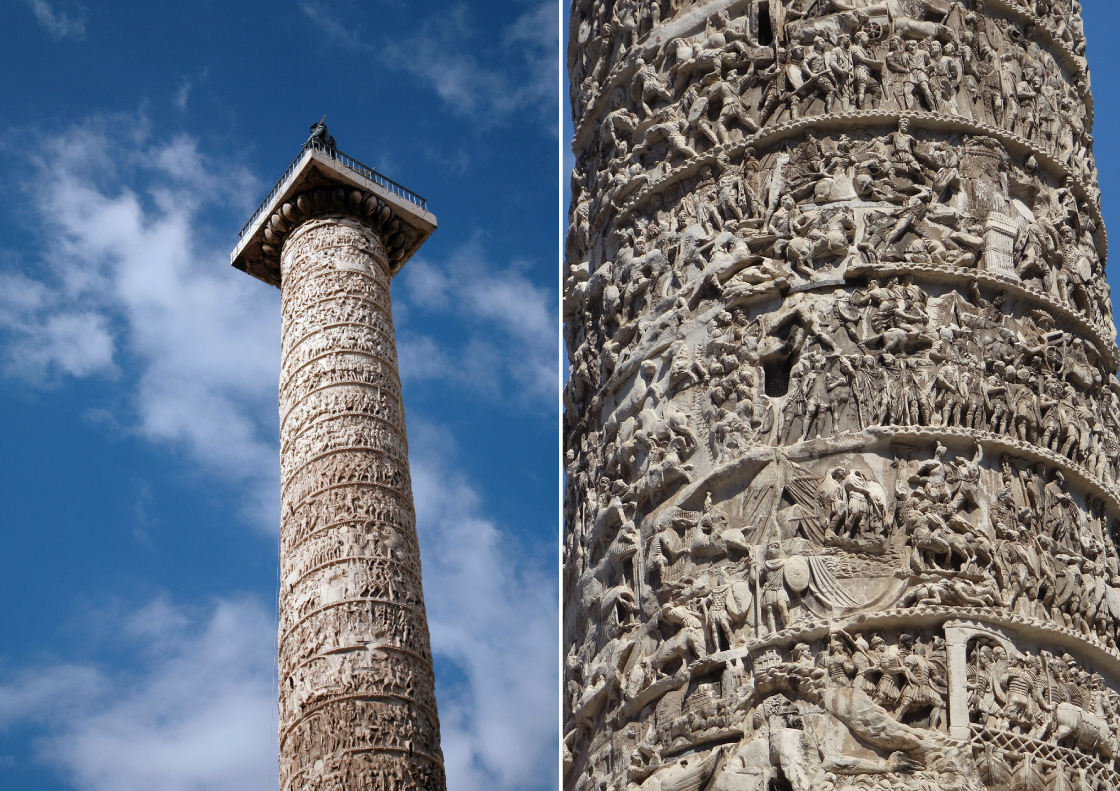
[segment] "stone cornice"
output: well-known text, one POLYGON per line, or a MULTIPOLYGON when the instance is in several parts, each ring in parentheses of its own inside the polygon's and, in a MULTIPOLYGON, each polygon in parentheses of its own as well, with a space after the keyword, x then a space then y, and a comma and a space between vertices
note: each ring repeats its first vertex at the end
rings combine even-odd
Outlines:
POLYGON ((232 266, 272 285, 280 286, 279 254, 285 237, 296 226, 309 219, 328 216, 352 217, 372 226, 386 247, 390 275, 394 275, 436 229, 436 219, 422 202, 418 204, 395 185, 376 174, 336 152, 306 146, 243 231, 231 257, 232 266), (303 206, 294 203, 301 195, 306 198, 303 206))
POLYGON ((365 224, 382 240, 390 263, 400 260, 404 254, 405 236, 400 219, 389 205, 373 194, 359 189, 335 186, 311 189, 292 196, 271 213, 263 231, 264 239, 262 250, 264 260, 279 276, 281 251, 288 236, 305 222, 330 217, 347 216, 365 224))

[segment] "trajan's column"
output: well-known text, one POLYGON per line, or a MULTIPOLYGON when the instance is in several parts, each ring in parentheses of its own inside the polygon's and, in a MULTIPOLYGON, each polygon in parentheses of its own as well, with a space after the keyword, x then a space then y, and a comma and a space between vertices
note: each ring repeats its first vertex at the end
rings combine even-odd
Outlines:
POLYGON ((1120 789, 1120 572, 1114 540, 1120 515, 1120 389, 1091 131, 1093 113, 1079 3, 1070 0, 574 0, 568 58, 576 137, 564 313, 570 366, 565 415, 566 464, 564 788, 568 791, 781 791, 868 789, 1052 791, 1120 789))
POLYGON ((312 127, 312 138, 243 230, 232 265, 282 290, 282 360, 280 395, 282 494, 279 623, 279 754, 281 791, 442 791, 445 787, 428 628, 425 614, 390 297, 390 279, 437 227, 421 198, 339 152, 322 124, 312 127))

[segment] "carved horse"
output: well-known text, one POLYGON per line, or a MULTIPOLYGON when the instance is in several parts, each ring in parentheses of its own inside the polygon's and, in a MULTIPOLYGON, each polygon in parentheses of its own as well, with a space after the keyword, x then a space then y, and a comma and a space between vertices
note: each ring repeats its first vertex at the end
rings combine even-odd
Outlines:
MULTIPOLYGON (((1116 738, 1104 717, 1069 702, 1060 702, 1055 708, 1053 718, 1047 729, 1052 725, 1054 730, 1054 741, 1058 743, 1072 737, 1076 746, 1084 750, 1097 752, 1104 760, 1111 760, 1116 754, 1116 738)), ((1041 738, 1046 739, 1045 731, 1041 738)))
POLYGON ((681 627, 677 633, 663 642, 650 659, 651 665, 664 673, 665 666, 675 660, 679 659, 683 668, 689 664, 689 657, 702 658, 706 655, 706 643, 701 621, 694 615, 681 607, 673 607, 662 617, 668 621, 679 623, 681 627))
POLYGON ((786 247, 786 258, 793 268, 810 278, 814 272, 814 259, 843 257, 849 254, 855 229, 854 220, 842 213, 838 213, 827 220, 824 228, 807 227, 807 223, 799 230, 800 235, 791 238, 786 247))

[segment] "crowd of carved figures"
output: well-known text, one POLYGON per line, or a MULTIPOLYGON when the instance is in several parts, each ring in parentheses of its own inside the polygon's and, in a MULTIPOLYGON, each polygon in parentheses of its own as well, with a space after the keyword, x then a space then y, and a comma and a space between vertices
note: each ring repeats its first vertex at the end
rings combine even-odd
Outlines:
POLYGON ((389 280, 384 247, 372 229, 356 221, 309 221, 292 231, 283 248, 283 374, 280 385, 282 496, 282 568, 279 635, 281 788, 395 791, 443 787, 430 649, 424 612, 401 396, 388 292, 389 280))
POLYGON ((1091 133, 1092 109, 1079 4, 1074 0, 575 0, 569 63, 576 136, 564 293, 565 340, 570 366, 565 392, 565 790, 570 791, 796 791, 852 789, 1055 791, 1120 788, 1120 555, 1120 381, 1091 133))
MULTIPOLYGON (((1034 156, 1014 157, 994 138, 912 130, 905 118, 890 135, 868 132, 838 133, 786 141, 759 156, 750 148, 701 167, 694 178, 653 193, 639 210, 613 224, 596 245, 589 244, 596 216, 586 210, 591 200, 578 197, 569 241, 568 312, 597 314, 616 345, 634 336, 634 319, 669 297, 694 309, 708 301, 731 301, 761 287, 820 280, 855 268, 885 265, 939 268, 954 273, 985 272, 1076 314, 1110 338, 1112 305, 1097 244, 1097 224, 1088 216, 1070 179, 1060 181, 1041 172, 1034 156)), ((635 182, 623 179, 619 185, 632 190, 635 182)), ((599 202, 610 206, 609 189, 599 202)), ((568 338, 573 352, 580 340, 568 338)))
POLYGON ((1083 110, 1088 89, 1078 3, 964 0, 808 0, 803 4, 744 0, 708 17, 702 30, 690 35, 670 20, 688 10, 660 5, 697 6, 628 0, 606 3, 572 2, 572 43, 569 60, 573 112, 578 121, 641 126, 661 125, 682 131, 709 121, 707 134, 715 146, 727 141, 714 131, 734 119, 748 134, 763 125, 822 111, 884 109, 943 112, 993 124, 1028 137, 1036 133, 1066 158, 1089 142, 1083 110), (1038 23, 1059 45, 1046 48, 1039 39, 1038 23), (1063 128, 1057 121, 1066 113, 1074 128, 1063 128), (698 102, 705 103, 707 112, 692 111, 698 102))
POLYGON ((929 22, 945 32, 945 46, 936 38, 904 38, 898 35, 871 45, 866 32, 833 34, 825 24, 809 43, 746 49, 752 59, 748 66, 734 53, 743 47, 729 22, 725 30, 708 31, 706 40, 663 48, 663 74, 640 58, 619 85, 611 89, 598 122, 589 116, 584 123, 599 125, 594 147, 579 150, 572 183, 576 196, 599 195, 595 214, 612 212, 612 206, 691 159, 711 160, 763 128, 817 115, 856 111, 915 114, 943 118, 947 115, 1026 138, 1095 193, 1096 178, 1083 94, 1087 86, 1079 72, 1069 73, 1047 50, 1017 46, 1009 32, 982 26, 978 35, 964 13, 949 13, 961 21, 957 29, 929 22), (958 34, 965 39, 958 46, 953 40, 958 34))
POLYGON ((988 461, 981 447, 950 460, 946 446, 937 443, 930 459, 914 458, 914 447, 894 444, 886 475, 822 459, 820 473, 788 460, 779 469, 758 474, 742 497, 746 505, 713 504, 710 492, 701 511, 671 508, 659 515, 648 530, 639 531, 632 517, 637 509, 603 487, 593 525, 581 536, 578 515, 569 536, 566 579, 575 596, 600 608, 597 620, 576 624, 575 644, 597 644, 642 626, 643 614, 654 644, 646 654, 651 671, 661 672, 780 631, 800 618, 858 608, 872 601, 899 608, 942 606, 990 608, 1005 617, 1048 623, 1114 648, 1120 613, 1120 570, 1113 538, 1117 525, 1099 498, 1074 499, 1061 471, 1023 463, 1006 454, 988 461), (793 501, 787 509, 780 506, 783 497, 793 501), (639 590, 652 592, 640 603, 639 590))
MULTIPOLYGON (((573 91, 586 91, 588 79, 600 85, 629 58, 673 42, 678 37, 703 40, 710 39, 712 26, 725 31, 725 41, 741 42, 743 46, 727 48, 730 53, 772 45, 775 36, 769 2, 750 1, 726 4, 700 36, 680 36, 672 20, 704 4, 698 0, 615 0, 596 4, 590 0, 575 0, 571 5, 572 46, 569 53, 570 79, 573 91), (735 9, 735 17, 726 8, 735 9)), ((783 4, 781 19, 794 28, 791 37, 806 38, 818 30, 832 31, 826 24, 814 29, 809 23, 821 17, 842 16, 842 25, 866 24, 868 35, 882 36, 883 26, 872 21, 886 16, 892 22, 904 19, 903 31, 936 40, 949 36, 957 43, 965 36, 956 28, 943 29, 927 24, 932 22, 945 26, 964 23, 972 34, 966 41, 973 46, 990 44, 993 35, 1009 35, 1018 45, 1039 22, 1052 39, 1084 63, 1085 41, 1078 0, 1014 0, 961 3, 962 16, 951 19, 957 3, 944 0, 902 0, 896 3, 869 0, 809 0, 783 4), (993 11, 1008 10, 1007 18, 991 26, 993 11)))
MULTIPOLYGON (((754 316, 744 307, 715 311, 705 326, 694 321, 690 334, 666 332, 659 317, 653 338, 640 337, 632 348, 660 350, 656 357, 646 357, 618 391, 611 391, 621 372, 634 369, 624 350, 614 359, 577 356, 568 391, 570 416, 598 412, 603 428, 593 431, 600 452, 580 457, 596 466, 594 478, 609 476, 628 488, 633 501, 656 499, 658 490, 692 477, 689 467, 695 456, 717 466, 754 444, 789 445, 881 427, 965 429, 1035 446, 1068 459, 1106 485, 1120 477, 1120 390, 1102 373, 1100 353, 1092 342, 1057 328, 1044 311, 1021 317, 1004 313, 1001 293, 986 299, 974 283, 970 300, 953 291, 934 298, 906 276, 870 281, 863 287, 794 295, 777 311, 754 316)), ((589 356, 593 345, 586 341, 581 348, 589 356)))
MULTIPOLYGON (((768 649, 752 659, 733 658, 711 667, 701 678, 681 679, 658 699, 651 727, 628 725, 617 730, 589 762, 603 775, 620 775, 641 789, 707 787, 723 791, 770 788, 784 783, 796 791, 833 787, 846 781, 855 787, 889 774, 895 787, 929 788, 955 781, 952 787, 1109 788, 1118 777, 1115 764, 1120 746, 1120 697, 1095 669, 1060 651, 1016 649, 1004 633, 953 627, 945 630, 905 631, 887 640, 876 631, 836 629, 828 636, 794 644, 786 650, 768 649), (962 742, 950 740, 950 710, 957 706, 964 729, 987 740, 975 761, 963 760, 962 742), (827 737, 829 719, 841 720, 849 735, 876 745, 884 755, 851 755, 850 743, 827 737), (952 681, 947 637, 963 640, 959 683, 952 681), (1013 745, 1048 743, 1041 759, 1013 745), (929 755, 938 753, 948 761, 933 772, 929 755), (684 752, 688 761, 676 761, 670 756, 684 752)), ((630 698, 649 673, 640 666, 614 680, 624 698, 630 698)))

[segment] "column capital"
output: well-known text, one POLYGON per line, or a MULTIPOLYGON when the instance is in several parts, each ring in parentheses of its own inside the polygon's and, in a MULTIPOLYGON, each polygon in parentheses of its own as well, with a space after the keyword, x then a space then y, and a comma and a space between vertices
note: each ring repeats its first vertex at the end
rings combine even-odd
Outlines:
POLYGON ((368 167, 337 151, 308 144, 280 179, 239 234, 239 241, 231 255, 232 266, 278 288, 281 281, 279 257, 286 234, 308 218, 333 214, 350 214, 365 218, 381 233, 388 252, 391 273, 395 274, 437 228, 436 217, 428 210, 424 199, 368 167))

